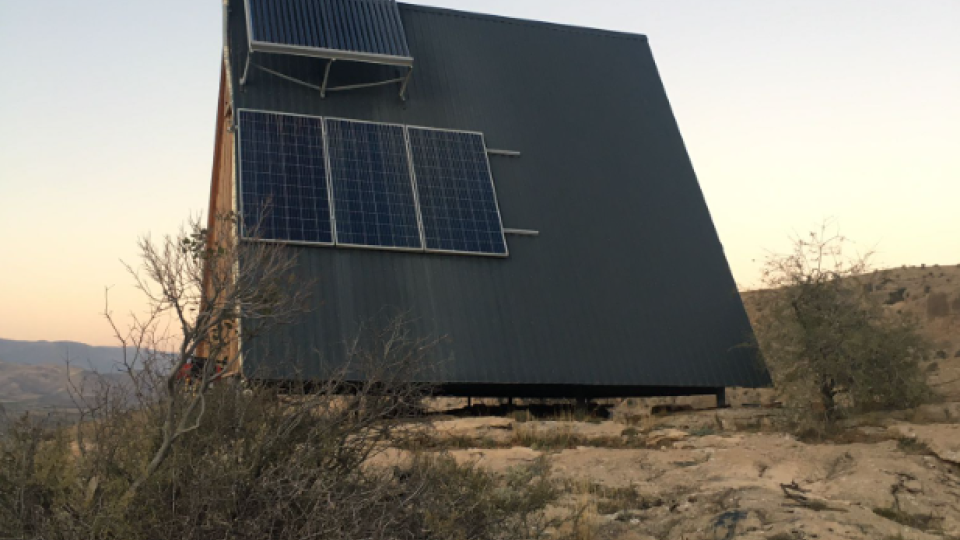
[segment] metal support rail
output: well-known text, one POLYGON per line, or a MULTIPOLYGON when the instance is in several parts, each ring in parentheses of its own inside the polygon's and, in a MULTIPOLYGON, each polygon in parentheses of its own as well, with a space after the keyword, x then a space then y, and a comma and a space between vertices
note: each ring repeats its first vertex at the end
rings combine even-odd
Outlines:
POLYGON ((366 88, 386 85, 405 82, 406 77, 398 78, 375 82, 350 85, 335 87, 330 87, 326 89, 329 92, 342 91, 366 88))
POLYGON ((516 151, 506 150, 487 148, 487 154, 492 155, 510 157, 520 157, 522 152, 516 151))
POLYGON ((505 235, 522 236, 537 237, 540 235, 540 231, 519 229, 512 229, 504 228, 503 231, 505 235))
POLYGON ((320 90, 321 98, 325 98, 329 79, 330 72, 335 59, 330 59, 327 64, 324 73, 323 81, 320 90))
POLYGON ((244 69, 241 77, 239 82, 241 87, 245 85, 247 81, 249 73, 249 68, 251 64, 251 58, 253 53, 248 51, 248 55, 246 58, 244 69))

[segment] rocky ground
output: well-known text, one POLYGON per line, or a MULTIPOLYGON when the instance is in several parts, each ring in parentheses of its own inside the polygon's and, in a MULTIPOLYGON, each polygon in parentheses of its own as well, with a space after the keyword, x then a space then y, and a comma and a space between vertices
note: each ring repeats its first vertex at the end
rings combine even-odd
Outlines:
MULTIPOLYGON (((858 418, 828 441, 810 442, 776 431, 778 410, 750 409, 691 411, 640 418, 616 410, 613 421, 525 420, 525 416, 464 418, 438 416, 423 433, 422 447, 502 474, 517 466, 544 460, 563 495, 549 513, 572 519, 552 536, 572 535, 581 539, 639 540, 664 539, 690 540, 747 539, 782 540, 821 539, 867 539, 874 540, 960 538, 960 403, 946 403, 880 418, 858 418)), ((395 463, 408 459, 411 451, 394 449, 380 459, 395 463)))

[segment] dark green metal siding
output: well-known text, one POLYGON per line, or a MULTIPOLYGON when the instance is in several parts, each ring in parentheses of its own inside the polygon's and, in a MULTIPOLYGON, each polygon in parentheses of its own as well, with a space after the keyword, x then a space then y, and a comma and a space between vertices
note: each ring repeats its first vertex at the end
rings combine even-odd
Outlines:
MULTIPOLYGON (((419 335, 444 338, 438 352, 443 359, 439 383, 599 387, 755 387, 770 384, 766 370, 742 344, 751 337, 751 329, 645 37, 477 15, 401 4, 400 11, 416 67, 405 104, 394 86, 320 96, 314 91, 257 71, 242 90, 237 80, 246 56, 242 6, 234 0, 230 27, 235 108, 261 109, 485 132, 489 147, 522 151, 522 158, 490 158, 505 227, 541 231, 540 237, 509 236, 509 259, 298 247, 303 276, 316 279, 311 312, 296 324, 261 341, 245 360, 245 371, 276 379, 292 376, 291 359, 305 375, 315 376, 344 359, 345 339, 354 335, 360 322, 390 310, 409 314, 419 335)), ((316 60, 261 57, 272 68, 318 81, 322 66, 316 60)), ((392 75, 391 68, 336 63, 333 75, 340 84, 392 75)))

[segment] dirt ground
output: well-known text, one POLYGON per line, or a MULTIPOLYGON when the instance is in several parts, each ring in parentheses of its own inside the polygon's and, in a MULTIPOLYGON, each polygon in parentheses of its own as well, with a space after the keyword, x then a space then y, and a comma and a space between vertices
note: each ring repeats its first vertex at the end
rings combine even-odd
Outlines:
MULTIPOLYGON (((492 417, 466 418, 437 417, 428 428, 433 452, 441 452, 499 473, 542 458, 549 463, 552 476, 562 487, 564 495, 550 511, 556 515, 579 515, 575 538, 620 540, 675 539, 679 540, 760 539, 770 540, 841 539, 867 539, 871 540, 960 538, 960 403, 946 403, 879 418, 864 418, 853 421, 834 442, 804 442, 776 430, 778 410, 740 409, 689 411, 641 418, 615 410, 614 420, 575 421, 571 418, 547 421, 492 417)), ((409 459, 409 452, 393 450, 381 458, 391 463, 409 459)))

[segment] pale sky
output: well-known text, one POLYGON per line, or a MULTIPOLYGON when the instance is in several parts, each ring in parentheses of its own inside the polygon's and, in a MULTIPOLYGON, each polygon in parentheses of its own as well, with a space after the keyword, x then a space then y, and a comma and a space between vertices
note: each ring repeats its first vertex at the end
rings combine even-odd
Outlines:
MULTIPOLYGON (((808 230, 827 217, 837 218, 844 233, 866 247, 877 247, 882 265, 960 264, 960 0, 421 0, 414 3, 647 34, 736 280, 743 286, 754 286, 765 250, 786 250, 788 234, 808 230)), ((142 304, 119 260, 136 262, 135 243, 138 235, 172 233, 187 216, 205 211, 209 192, 221 42, 220 2, 212 0, 131 1, 127 0, 0 0, 0 311, 0 338, 73 340, 96 344, 114 344, 102 318, 103 288, 109 285, 116 313, 140 309, 142 304)))

